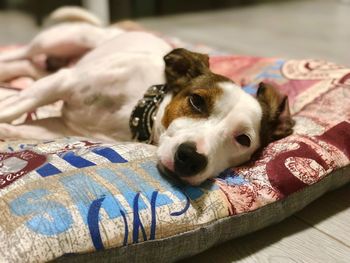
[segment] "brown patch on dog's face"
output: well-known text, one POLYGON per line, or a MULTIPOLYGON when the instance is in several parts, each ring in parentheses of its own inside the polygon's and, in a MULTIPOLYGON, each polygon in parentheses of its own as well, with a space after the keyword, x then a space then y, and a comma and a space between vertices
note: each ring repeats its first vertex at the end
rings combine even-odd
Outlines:
POLYGON ((292 118, 290 113, 288 101, 288 97, 286 95, 282 95, 275 87, 269 84, 260 83, 257 95, 258 102, 260 103, 263 113, 261 122, 260 135, 261 146, 264 146, 271 142, 285 137, 292 134, 295 122, 292 118))
POLYGON ((224 80, 219 76, 215 75, 210 77, 211 80, 207 81, 209 76, 204 76, 198 77, 176 94, 174 96, 170 103, 166 107, 162 121, 163 126, 167 129, 172 121, 180 117, 199 118, 208 118, 211 114, 213 110, 215 103, 222 94, 222 90, 216 84, 216 83, 224 80), (216 78, 217 82, 214 82, 216 78))
POLYGON ((185 116, 191 118, 208 118, 213 110, 215 102, 223 92, 217 85, 220 82, 231 82, 228 78, 212 73, 209 68, 209 59, 207 55, 196 53, 183 49, 175 49, 167 55, 164 58, 166 65, 165 73, 166 73, 167 84, 173 94, 173 98, 166 108, 163 116, 162 123, 165 128, 168 128, 172 121, 180 117, 185 116))

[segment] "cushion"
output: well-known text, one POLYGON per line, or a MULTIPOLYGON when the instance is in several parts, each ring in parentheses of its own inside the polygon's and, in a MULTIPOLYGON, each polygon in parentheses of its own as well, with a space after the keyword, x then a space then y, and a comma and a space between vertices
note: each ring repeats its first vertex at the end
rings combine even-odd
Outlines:
POLYGON ((291 110, 296 121, 295 132, 290 136, 270 144, 255 159, 241 167, 227 169, 216 178, 207 181, 198 187, 182 185, 162 177, 156 168, 156 146, 135 143, 105 143, 87 138, 71 137, 48 141, 41 140, 1 141, 0 146, 0 205, 2 213, 0 220, 0 258, 7 262, 42 262, 55 259, 64 262, 109 260, 137 262, 154 261, 164 262, 177 260, 200 252, 220 242, 249 233, 280 221, 301 209, 326 192, 350 182, 350 69, 326 61, 314 60, 287 60, 283 59, 220 55, 213 51, 210 63, 213 71, 228 76, 250 93, 254 94, 260 81, 277 84, 281 90, 289 95, 291 110))

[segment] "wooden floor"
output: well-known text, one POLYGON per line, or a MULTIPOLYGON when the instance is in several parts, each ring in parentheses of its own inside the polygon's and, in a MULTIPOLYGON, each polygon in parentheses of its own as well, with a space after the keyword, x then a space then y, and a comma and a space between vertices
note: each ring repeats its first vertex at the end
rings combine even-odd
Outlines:
MULTIPOLYGON (((171 35, 177 36, 189 41, 204 43, 235 54, 242 54, 294 58, 303 58, 307 57, 322 58, 350 66, 350 4, 344 4, 336 0, 316 0, 300 1, 283 1, 279 4, 253 6, 237 9, 172 16, 157 18, 141 19, 142 23, 152 29, 171 35)), ((297 214, 278 224, 241 238, 223 244, 194 257, 188 259, 182 262, 255 262, 259 263, 268 262, 305 262, 309 263, 334 262, 350 262, 350 184, 340 189, 326 195, 313 203, 297 214)), ((37 30, 32 18, 15 12, 9 13, 0 13, 0 44, 19 42, 26 43, 37 30)))
POLYGON ((177 36, 189 41, 204 43, 235 54, 239 54, 293 58, 315 58, 326 59, 350 66, 350 0, 285 0, 275 1, 274 3, 257 5, 212 12, 202 12, 191 14, 179 15, 157 18, 141 19, 143 24, 158 31, 177 36), (349 1, 349 5, 342 2, 344 1, 349 1))

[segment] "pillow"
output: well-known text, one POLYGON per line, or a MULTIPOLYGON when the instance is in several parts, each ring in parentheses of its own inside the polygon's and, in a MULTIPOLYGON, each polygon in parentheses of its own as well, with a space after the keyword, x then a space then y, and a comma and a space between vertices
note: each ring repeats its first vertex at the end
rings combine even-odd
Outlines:
POLYGON ((291 109, 297 124, 293 135, 268 145, 256 159, 241 167, 227 169, 217 178, 209 180, 198 187, 177 184, 162 177, 156 168, 156 147, 137 143, 118 143, 108 144, 86 138, 65 138, 49 141, 3 141, 0 145, 0 206, 2 213, 0 220, 0 258, 7 262, 42 262, 55 259, 59 261, 93 261, 108 260, 138 262, 153 261, 174 261, 200 252, 220 242, 243 235, 277 222, 296 212, 326 192, 350 182, 350 69, 324 61, 314 60, 288 60, 239 56, 213 56, 210 61, 212 69, 231 78, 242 85, 247 92, 254 93, 260 80, 276 84, 289 96, 291 109))

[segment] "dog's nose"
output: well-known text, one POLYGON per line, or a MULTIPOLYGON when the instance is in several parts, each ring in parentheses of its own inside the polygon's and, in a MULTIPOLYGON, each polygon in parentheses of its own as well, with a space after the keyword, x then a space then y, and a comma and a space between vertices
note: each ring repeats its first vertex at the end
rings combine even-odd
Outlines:
POLYGON ((174 169, 176 173, 180 176, 184 177, 188 177, 193 176, 204 170, 206 168, 208 161, 206 156, 199 153, 197 151, 195 143, 191 142, 187 142, 179 145, 174 157, 174 169))

